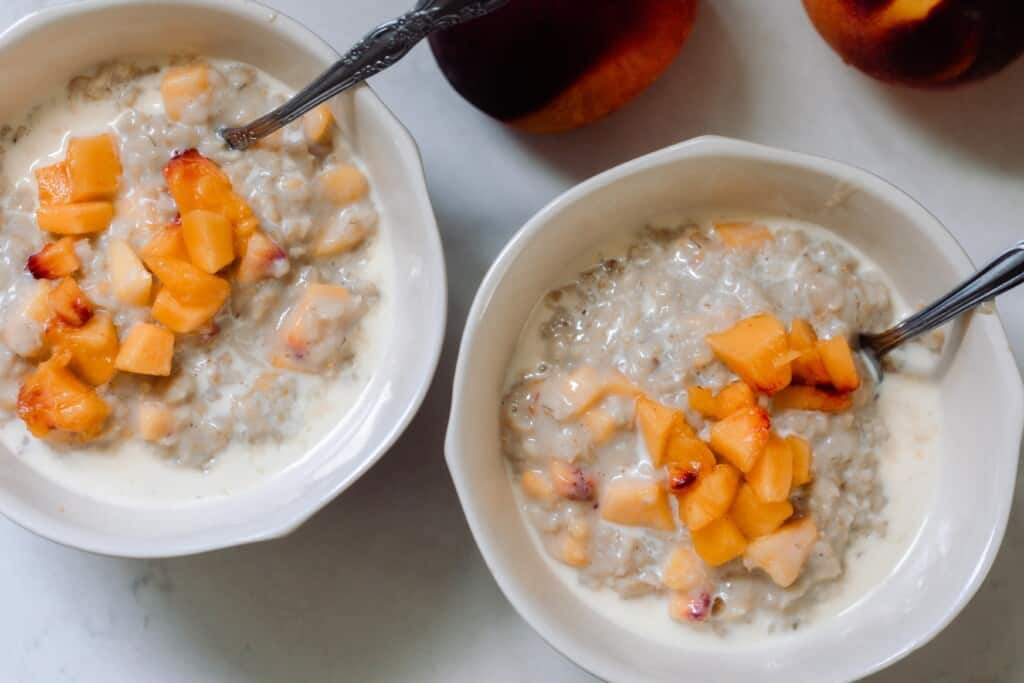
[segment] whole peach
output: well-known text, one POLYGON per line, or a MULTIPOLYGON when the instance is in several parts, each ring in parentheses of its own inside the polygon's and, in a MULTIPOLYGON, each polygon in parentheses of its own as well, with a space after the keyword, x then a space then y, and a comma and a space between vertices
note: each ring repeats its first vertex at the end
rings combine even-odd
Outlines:
POLYGON ((479 109, 504 122, 534 132, 557 132, 586 125, 619 109, 656 80, 673 61, 689 36, 695 19, 697 0, 514 0, 492 14, 438 33, 429 41, 441 70, 455 89, 479 109))
POLYGON ((979 79, 999 71, 1024 52, 1024 2, 1020 0, 804 0, 804 5, 812 22, 823 37, 847 62, 880 80, 920 87, 948 86, 979 79))

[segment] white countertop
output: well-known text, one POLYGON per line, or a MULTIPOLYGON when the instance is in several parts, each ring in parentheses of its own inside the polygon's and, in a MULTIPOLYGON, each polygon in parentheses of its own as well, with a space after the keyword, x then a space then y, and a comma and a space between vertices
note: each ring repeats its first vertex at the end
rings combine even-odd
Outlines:
MULTIPOLYGON (((446 247, 451 284, 447 347, 431 394, 411 428, 389 455, 347 493, 286 540, 165 562, 102 558, 57 546, 0 519, 0 605, 0 681, 311 681, 578 682, 595 680, 553 651, 519 618, 498 590, 471 540, 441 455, 455 353, 466 313, 479 280, 503 244, 531 214, 570 185, 619 162, 699 134, 716 133, 829 156, 875 171, 910 192, 949 226, 976 261, 986 260, 1024 235, 1024 60, 983 84, 949 92, 925 93, 885 87, 843 66, 808 24, 798 1, 705 0, 693 37, 671 72, 627 110, 582 132, 551 138, 523 137, 482 116, 450 90, 424 46, 372 83, 419 140, 446 247)), ((1024 512, 1018 499, 1001 553, 980 593, 943 635, 872 681, 1024 681, 1024 587, 1011 583, 1024 564, 1024 512)), ((275 4, 343 49, 373 24, 411 6, 412 0, 275 0, 275 4)), ((1019 360, 1024 358, 1024 291, 1004 297, 999 306, 1019 360)), ((45 0, 2 0, 0 29, 39 6, 57 3, 45 0)))

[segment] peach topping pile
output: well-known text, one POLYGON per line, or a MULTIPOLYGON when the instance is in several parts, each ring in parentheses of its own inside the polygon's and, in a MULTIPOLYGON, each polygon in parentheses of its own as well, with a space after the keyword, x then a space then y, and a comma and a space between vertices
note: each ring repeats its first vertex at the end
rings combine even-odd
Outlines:
MULTIPOLYGON (((604 520, 623 525, 674 532, 678 519, 689 531, 693 544, 675 547, 663 569, 663 582, 673 593, 672 614, 682 619, 705 619, 707 611, 695 609, 694 595, 706 597, 707 570, 742 557, 747 568, 763 570, 781 588, 794 584, 819 535, 813 518, 795 516, 790 494, 813 480, 811 444, 797 435, 781 436, 773 432, 770 412, 761 405, 770 403, 773 410, 844 411, 851 407, 851 395, 861 384, 849 343, 845 338, 818 339, 807 320, 794 319, 788 332, 780 320, 764 313, 743 320, 725 331, 705 337, 715 355, 739 378, 716 393, 702 386, 687 387, 689 407, 711 423, 707 442, 696 433, 682 410, 662 404, 647 396, 619 372, 596 377, 597 371, 587 366, 573 371, 561 389, 570 408, 560 417, 580 420, 599 444, 609 440, 617 427, 597 404, 611 395, 635 398, 635 423, 653 464, 663 475, 662 479, 622 475, 607 482, 598 505, 604 520), (677 501, 677 516, 669 503, 673 495, 677 501)), ((584 468, 552 458, 549 472, 527 471, 521 480, 526 494, 538 500, 557 495, 572 500, 597 500, 596 481, 584 468)), ((586 540, 567 535, 561 547, 561 560, 576 567, 589 564, 586 540)))
MULTIPOLYGON (((106 232, 115 214, 114 201, 121 182, 122 171, 116 138, 108 134, 70 140, 65 161, 36 171, 39 203, 37 219, 40 230, 59 237, 29 258, 27 267, 39 284, 24 314, 44 327, 43 344, 34 356, 50 355, 27 376, 18 397, 18 413, 34 436, 43 437, 56 430, 87 440, 100 434, 111 408, 97 391, 119 372, 166 378, 172 371, 176 335, 217 331, 213 320, 232 294, 232 284, 242 287, 287 274, 290 265, 287 252, 260 229, 258 219, 219 166, 193 149, 175 155, 164 167, 164 177, 181 219, 156 231, 138 251, 125 240, 110 240, 108 247, 109 288, 120 304, 148 308, 151 322, 138 323, 120 335, 110 311, 98 310, 74 277, 81 267, 74 242, 106 232)), ((342 318, 336 309, 351 298, 343 286, 309 284, 287 319, 271 357, 274 366, 307 372, 320 371, 307 357, 313 345, 324 342, 324 324, 342 318)), ((198 98, 209 84, 202 65, 170 70, 164 81, 163 93, 169 118, 177 119, 189 99, 198 98)), ((368 192, 366 180, 354 166, 340 166, 322 175, 326 195, 338 204, 362 200, 368 192)), ((140 437, 155 439, 165 434, 168 411, 155 404, 145 404, 138 409, 140 437)), ((329 110, 321 106, 305 124, 306 134, 315 136, 311 143, 323 143, 333 122, 329 110)), ((332 255, 359 245, 350 238, 341 248, 319 249, 317 255, 332 255)))

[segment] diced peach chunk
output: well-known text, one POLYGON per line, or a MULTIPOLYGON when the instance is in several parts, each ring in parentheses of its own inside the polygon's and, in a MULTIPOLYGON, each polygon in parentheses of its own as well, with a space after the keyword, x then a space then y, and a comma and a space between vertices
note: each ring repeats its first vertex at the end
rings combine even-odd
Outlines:
POLYGON ((811 517, 805 517, 801 519, 789 522, 773 533, 753 540, 746 549, 745 564, 748 568, 759 568, 766 572, 777 585, 784 588, 788 587, 796 581, 818 538, 818 531, 816 525, 811 517))
POLYGON ((792 435, 785 438, 793 454, 793 475, 792 486, 796 487, 804 485, 812 481, 812 454, 810 445, 806 440, 798 436, 792 435))
POLYGON ((769 440, 771 423, 769 414, 758 406, 743 409, 714 424, 711 429, 710 444, 714 452, 730 461, 742 472, 750 472, 762 454, 769 440))
POLYGON ((189 262, 165 257, 147 257, 146 264, 150 270, 163 284, 178 301, 187 306, 208 307, 216 305, 218 309, 227 299, 230 294, 230 284, 222 278, 204 272, 189 262))
POLYGON ((681 411, 661 404, 646 397, 641 397, 637 399, 636 410, 636 423, 643 437, 648 452, 655 467, 660 467, 664 461, 666 448, 669 437, 675 432, 680 431, 692 434, 681 411))
POLYGON ((669 556, 662 570, 662 583, 669 588, 678 591, 690 591, 705 585, 708 579, 706 565, 697 554, 693 548, 685 546, 676 546, 669 556))
POLYGON ((369 233, 369 228, 364 222, 357 220, 340 220, 328 225, 319 236, 313 245, 313 254, 318 257, 329 257, 353 250, 363 243, 369 233))
POLYGON ((108 228, 113 218, 114 210, 112 202, 96 201, 74 204, 41 206, 37 211, 37 220, 40 229, 46 232, 64 235, 82 235, 102 232, 108 228))
POLYGON ((534 470, 527 470, 522 473, 520 481, 523 491, 527 496, 533 499, 543 501, 549 501, 555 498, 555 492, 554 485, 546 473, 534 470))
POLYGON ((61 351, 40 365, 26 377, 18 396, 18 413, 33 435, 41 438, 47 436, 52 430, 75 434, 84 439, 90 439, 99 434, 110 412, 110 407, 92 388, 77 378, 67 367, 71 360, 71 352, 61 351))
POLYGON ((249 284, 266 279, 281 277, 289 272, 290 264, 286 251, 261 231, 257 231, 248 238, 247 246, 238 268, 237 279, 240 284, 249 284))
POLYGON ((37 279, 46 279, 55 280, 71 275, 80 268, 81 264, 75 250, 75 241, 70 237, 65 237, 55 242, 47 244, 38 252, 30 256, 27 263, 27 269, 37 279))
POLYGON ((569 566, 580 568, 588 566, 590 562, 590 557, 588 543, 587 539, 580 539, 567 534, 558 539, 558 559, 569 566))
POLYGON ((345 287, 313 283, 307 286, 300 299, 284 319, 278 330, 272 360, 275 367, 309 373, 321 372, 333 356, 333 350, 343 341, 346 328, 356 315, 358 310, 357 302, 345 287))
POLYGON ((669 590, 669 615, 673 620, 683 623, 698 623, 706 621, 711 615, 712 607, 712 601, 711 594, 706 590, 700 588, 688 591, 669 590))
POLYGON ((130 245, 125 240, 112 240, 108 248, 108 256, 111 284, 115 295, 121 302, 129 305, 144 306, 149 304, 150 300, 152 284, 152 277, 130 245))
POLYGON ((136 431, 143 440, 154 442, 165 438, 173 433, 176 427, 176 420, 173 410, 162 403, 150 401, 146 401, 139 405, 136 412, 136 431))
POLYGON ((139 255, 144 261, 151 258, 164 257, 185 261, 190 260, 180 225, 169 225, 160 229, 139 251, 139 255))
POLYGON ((740 475, 736 468, 726 463, 715 465, 714 469, 699 476, 696 483, 679 496, 679 513, 681 521, 693 532, 704 528, 727 513, 739 487, 740 475))
POLYGON ((755 248, 771 240, 772 234, 769 228, 760 224, 740 222, 719 222, 714 224, 715 231, 727 247, 734 248, 755 248))
MULTIPOLYGON (((665 448, 664 464, 669 466, 671 475, 673 469, 691 472, 695 476, 711 471, 716 466, 716 461, 709 447, 696 436, 677 430, 670 435, 665 448)), ((686 487, 686 478, 684 474, 681 480, 678 471, 675 478, 670 477, 670 487, 674 490, 680 490, 686 487), (675 481, 675 486, 671 485, 675 481)))
POLYGON ((743 408, 756 405, 757 399, 752 389, 744 381, 737 381, 726 386, 716 396, 712 394, 711 390, 704 387, 692 386, 687 389, 689 404, 691 408, 708 418, 718 420, 723 419, 743 408))
POLYGON ((791 517, 794 510, 792 504, 787 500, 776 502, 763 502, 754 491, 750 484, 744 483, 740 488, 729 512, 730 515, 745 536, 752 539, 772 533, 791 517))
POLYGON ((793 452, 786 441, 775 435, 771 435, 762 455, 757 461, 746 477, 749 484, 761 500, 767 503, 784 501, 788 498, 793 478, 793 452))
POLYGON ((795 383, 810 385, 826 385, 830 383, 830 379, 817 347, 817 336, 809 322, 798 318, 792 321, 789 336, 790 349, 800 354, 792 363, 793 378, 795 383))
POLYGON ((605 411, 600 409, 592 409, 583 415, 581 421, 591 436, 591 444, 598 446, 607 442, 615 435, 619 428, 619 426, 615 419, 605 411))
POLYGON ((795 410, 816 411, 834 413, 844 412, 851 407, 852 401, 849 394, 840 394, 815 387, 795 385, 787 388, 773 397, 773 409, 778 410, 795 410))
POLYGON ((161 86, 161 93, 167 117, 172 120, 181 120, 190 104, 200 98, 209 90, 210 84, 208 67, 203 64, 187 65, 169 69, 164 76, 161 86))
POLYGON ((636 386, 624 375, 617 371, 606 371, 583 365, 572 371, 559 382, 556 394, 550 398, 552 409, 558 419, 565 420, 577 418, 611 395, 634 396, 639 392, 636 386))
POLYGON ((118 370, 131 373, 154 376, 169 376, 171 372, 175 338, 171 330, 148 323, 138 323, 131 328, 123 341, 115 360, 115 365, 118 370))
POLYGON ((322 172, 318 180, 319 191, 322 196, 337 205, 342 206, 351 204, 365 198, 369 193, 369 184, 365 176, 359 169, 352 165, 342 164, 322 172))
POLYGON ((692 531, 692 539, 696 552, 710 566, 717 567, 741 556, 747 548, 748 542, 734 521, 729 516, 723 516, 698 531, 692 531))
POLYGON ((234 191, 230 179, 217 164, 191 148, 175 156, 164 166, 164 176, 171 194, 182 216, 194 210, 206 210, 222 214, 230 221, 235 231, 235 251, 237 257, 244 256, 246 242, 258 226, 258 221, 248 203, 234 191))
POLYGON ((723 388, 716 397, 720 420, 744 408, 757 406, 757 398, 752 388, 743 381, 736 381, 723 388))
POLYGON ((119 349, 119 341, 116 328, 112 319, 108 313, 100 311, 81 327, 69 325, 56 316, 48 323, 44 333, 45 340, 55 352, 64 351, 70 352, 69 368, 89 384, 96 386, 108 383, 116 372, 114 361, 119 349))
POLYGON ((71 203, 71 185, 68 167, 66 160, 46 167, 38 168, 34 171, 38 189, 39 205, 46 206, 71 203))
POLYGON ((95 310, 94 304, 82 291, 74 278, 68 277, 61 280, 59 284, 48 294, 48 302, 50 309, 66 323, 73 326, 80 326, 84 324, 92 317, 95 310))
POLYGON ((603 499, 600 506, 603 520, 627 526, 644 527, 660 530, 670 531, 676 529, 667 492, 657 480, 637 477, 618 477, 606 483, 603 499))
POLYGON ((596 481, 582 467, 557 459, 552 459, 550 463, 549 474, 556 494, 565 499, 577 501, 592 501, 596 496, 596 481))
POLYGON ((166 287, 162 287, 153 302, 151 313, 153 319, 178 334, 189 334, 198 330, 215 317, 224 303, 222 300, 214 299, 204 304, 186 305, 177 300, 166 287))
POLYGON ((826 369, 832 385, 838 392, 843 393, 852 392, 860 387, 861 382, 849 343, 845 337, 840 336, 824 340, 820 340, 817 344, 817 348, 826 369))
POLYGON ((71 139, 68 146, 67 163, 71 189, 71 201, 75 203, 99 200, 112 200, 118 192, 122 170, 117 145, 113 136, 109 134, 103 134, 95 137, 71 139))
POLYGON ((308 113, 302 119, 303 131, 307 142, 310 146, 317 145, 325 145, 331 142, 335 119, 329 107, 326 103, 318 106, 308 113))
POLYGON ((758 391, 768 394, 776 393, 790 384, 792 378, 791 367, 793 356, 789 348, 787 332, 781 322, 772 315, 760 314, 742 320, 724 332, 708 335, 706 340, 716 355, 734 372, 749 385, 758 391))
POLYGON ((220 213, 204 210, 194 210, 182 216, 182 235, 190 258, 193 264, 208 273, 212 274, 217 272, 234 261, 234 230, 229 220, 220 213))

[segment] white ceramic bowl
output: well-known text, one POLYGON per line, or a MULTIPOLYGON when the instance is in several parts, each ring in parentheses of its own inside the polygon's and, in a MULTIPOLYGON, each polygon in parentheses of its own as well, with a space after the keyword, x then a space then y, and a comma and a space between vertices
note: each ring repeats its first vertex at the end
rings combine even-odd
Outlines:
MULTIPOLYGON (((447 294, 443 254, 418 152, 410 135, 368 87, 362 85, 335 99, 332 106, 351 143, 366 165, 381 212, 381 225, 391 236, 393 318, 380 365, 356 404, 310 453, 296 455, 295 464, 249 490, 224 497, 164 507, 127 506, 99 501, 55 484, 0 448, 0 511, 18 523, 57 542, 101 553, 128 556, 169 556, 198 552, 281 536, 290 532, 351 484, 381 457, 406 427, 426 394, 438 361, 445 324, 447 294)), ((339 58, 335 51, 314 34, 287 17, 249 0, 92 0, 35 13, 0 35, 0 73, 4 74, 3 96, 0 100, 0 122, 27 108, 48 88, 61 86, 88 66, 120 57, 192 53, 249 62, 297 89, 339 58)))
POLYGON ((566 281, 565 264, 618 231, 637 229, 653 216, 696 208, 733 208, 806 219, 830 227, 885 269, 907 301, 929 300, 974 270, 955 240, 932 215, 895 187, 869 173, 837 162, 709 136, 671 147, 613 169, 569 191, 540 212, 515 237, 486 276, 469 315, 458 362, 446 448, 448 463, 475 539, 503 591, 522 616, 553 646, 591 672, 610 681, 780 681, 850 681, 892 663, 935 636, 965 605, 985 577, 1003 537, 1011 502, 1024 421, 1024 390, 1002 326, 995 314, 972 318, 941 381, 944 421, 937 488, 921 530, 897 569, 854 606, 793 633, 746 643, 731 642, 727 653, 661 645, 612 623, 563 587, 533 543, 517 509, 499 447, 499 404, 506 365, 530 310, 548 288, 566 281))

